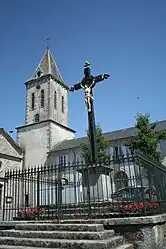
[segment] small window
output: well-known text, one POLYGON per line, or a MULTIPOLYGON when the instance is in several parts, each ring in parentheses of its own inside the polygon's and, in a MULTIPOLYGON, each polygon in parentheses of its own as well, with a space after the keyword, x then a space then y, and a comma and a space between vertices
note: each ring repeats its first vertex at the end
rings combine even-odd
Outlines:
POLYGON ((31 98, 31 109, 34 110, 35 100, 35 93, 32 93, 31 98))
POLYGON ((59 159, 59 164, 62 166, 66 166, 66 156, 60 156, 59 159))
POLYGON ((124 154, 121 146, 119 148, 119 154, 121 157, 125 155, 124 154))
POLYGON ((35 117, 35 122, 39 122, 39 114, 36 114, 35 117))
POLYGON ((57 94, 55 90, 54 93, 54 108, 57 109, 57 94))
POLYGON ((42 88, 41 93, 41 106, 43 109, 44 105, 44 90, 42 88))
POLYGON ((41 75, 41 71, 38 71, 37 74, 38 79, 41 75))
POLYGON ((62 96, 62 113, 64 113, 64 96, 62 96))
POLYGON ((36 73, 36 77, 38 78, 41 77, 43 73, 42 72, 39 67, 36 73))
POLYGON ((118 146, 116 146, 114 147, 114 151, 113 155, 115 160, 118 160, 119 158, 119 150, 118 146))

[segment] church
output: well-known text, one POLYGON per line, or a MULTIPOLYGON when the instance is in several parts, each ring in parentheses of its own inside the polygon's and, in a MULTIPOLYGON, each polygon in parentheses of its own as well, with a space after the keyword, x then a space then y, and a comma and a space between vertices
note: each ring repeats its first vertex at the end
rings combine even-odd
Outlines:
MULTIPOLYGON (((33 76, 29 80, 25 82, 26 92, 25 124, 17 127, 17 142, 15 142, 9 134, 2 128, 0 128, 0 206, 2 209, 3 196, 4 174, 6 170, 19 169, 23 169, 37 165, 45 165, 71 163, 81 160, 80 144, 83 142, 87 143, 87 137, 76 138, 75 135, 76 131, 69 127, 68 126, 68 96, 69 86, 66 85, 61 75, 54 59, 49 49, 47 49, 35 71, 33 76)), ((104 136, 109 142, 108 153, 111 156, 115 156, 126 151, 124 143, 128 141, 131 137, 135 136, 137 131, 133 126, 129 128, 105 133, 104 136)), ((166 141, 160 141, 159 149, 163 158, 166 156, 166 141)), ((166 131, 166 119, 157 123, 156 130, 159 131, 166 131)))

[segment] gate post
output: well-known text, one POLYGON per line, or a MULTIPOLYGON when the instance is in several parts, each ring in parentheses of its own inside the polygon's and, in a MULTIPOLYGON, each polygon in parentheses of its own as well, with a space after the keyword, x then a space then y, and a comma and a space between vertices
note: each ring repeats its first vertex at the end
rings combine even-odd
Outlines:
POLYGON ((40 201, 40 179, 39 172, 39 168, 38 166, 37 173, 37 205, 38 217, 39 219, 40 213, 39 215, 40 201))
POLYGON ((6 197, 5 199, 6 185, 7 173, 5 172, 4 182, 4 186, 3 197, 3 210, 2 219, 4 222, 5 214, 5 205, 6 201, 5 203, 6 197))
POLYGON ((61 218, 61 214, 62 210, 61 211, 62 205, 62 183, 61 168, 61 164, 59 164, 58 173, 58 223, 61 218))

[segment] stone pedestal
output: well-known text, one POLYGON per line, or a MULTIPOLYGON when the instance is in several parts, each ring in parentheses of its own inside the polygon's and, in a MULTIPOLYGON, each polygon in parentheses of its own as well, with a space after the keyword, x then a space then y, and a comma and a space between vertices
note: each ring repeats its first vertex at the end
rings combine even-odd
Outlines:
POLYGON ((83 196, 84 202, 90 201, 95 202, 103 201, 104 200, 109 200, 111 197, 112 190, 111 192, 110 172, 112 171, 112 168, 108 166, 104 166, 100 165, 98 166, 89 166, 79 170, 82 174, 83 190, 83 196))

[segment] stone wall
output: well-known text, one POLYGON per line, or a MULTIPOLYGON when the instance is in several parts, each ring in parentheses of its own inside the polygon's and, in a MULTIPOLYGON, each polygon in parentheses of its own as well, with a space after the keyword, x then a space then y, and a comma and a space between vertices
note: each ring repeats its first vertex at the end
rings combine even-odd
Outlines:
POLYGON ((116 233, 125 236, 126 241, 134 244, 134 249, 164 249, 163 244, 164 246, 164 239, 166 224, 166 216, 165 214, 163 215, 149 216, 143 217, 139 217, 121 218, 111 219, 103 221, 107 229, 114 229, 116 233))

